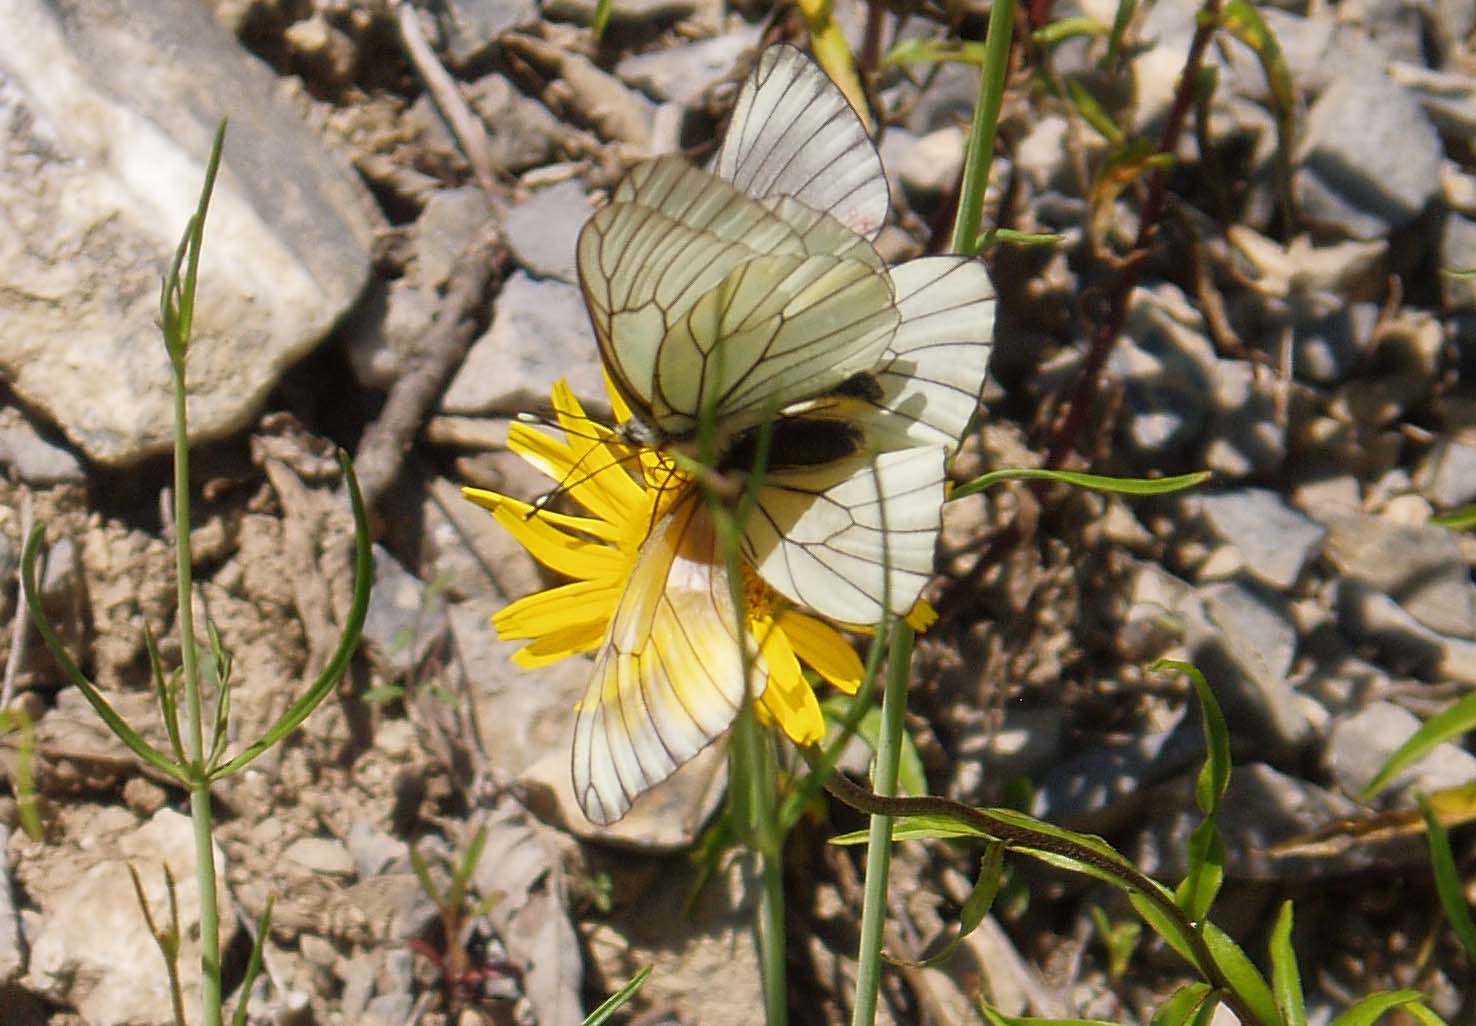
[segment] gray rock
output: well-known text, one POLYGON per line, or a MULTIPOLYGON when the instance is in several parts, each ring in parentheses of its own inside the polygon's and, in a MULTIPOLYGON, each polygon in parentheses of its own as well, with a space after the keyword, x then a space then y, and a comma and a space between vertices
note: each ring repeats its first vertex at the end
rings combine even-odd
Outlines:
MULTIPOLYGON (((963 130, 957 126, 948 126, 919 137, 901 128, 890 130, 883 136, 880 151, 887 178, 916 196, 935 196, 948 192, 957 184, 963 164, 965 137, 963 130)), ((991 179, 1006 163, 997 159, 991 167, 991 179)))
POLYGON ((412 683, 408 678, 416 672, 424 659, 446 639, 448 630, 446 608, 440 596, 411 574, 383 547, 376 544, 374 548, 374 583, 363 631, 364 646, 372 661, 389 682, 405 685, 412 683))
POLYGON ((493 209, 485 193, 477 186, 464 187, 437 191, 430 197, 415 224, 413 276, 422 289, 437 289, 450 278, 468 244, 482 232, 485 222, 493 216, 493 209))
MULTIPOLYGON (((1439 267, 1447 272, 1476 270, 1476 221, 1454 214, 1446 216, 1439 247, 1439 267)), ((1476 310, 1476 277, 1458 277, 1449 273, 1441 273, 1440 278, 1442 305, 1448 311, 1476 310)))
POLYGON ((380 875, 393 867, 398 871, 409 871, 408 849, 404 842, 381 829, 372 821, 365 819, 356 819, 350 826, 345 843, 352 858, 355 874, 362 880, 380 875))
POLYGON ((10 837, 10 829, 0 822, 0 988, 18 978, 25 966, 24 952, 21 944, 20 921, 12 896, 12 887, 8 856, 10 837))
POLYGON ((1351 374, 1372 340, 1378 316, 1377 304, 1369 302, 1348 302, 1342 297, 1322 293, 1316 299, 1295 297, 1291 305, 1294 326, 1293 345, 1293 372, 1298 379, 1316 384, 1331 384, 1342 380, 1351 374))
POLYGON ((1424 15, 1428 7, 1428 3, 1412 3, 1407 0, 1345 0, 1337 7, 1337 16, 1340 21, 1358 26, 1388 58, 1404 61, 1424 61, 1424 15))
POLYGON ((733 72, 746 52, 758 44, 760 36, 757 26, 745 26, 739 30, 711 38, 625 58, 617 64, 615 70, 618 77, 656 100, 675 103, 690 108, 713 83, 733 72))
MULTIPOLYGON (((147 900, 156 917, 165 916, 170 905, 162 866, 167 864, 174 878, 181 938, 180 966, 199 966, 199 890, 194 865, 193 831, 188 817, 165 808, 140 827, 133 826, 127 812, 116 818, 95 817, 91 834, 78 849, 94 854, 92 864, 74 876, 70 872, 49 881, 29 879, 27 889, 41 911, 30 939, 30 957, 24 986, 51 1001, 74 1009, 89 1025, 113 1026, 173 1022, 168 981, 161 967, 160 955, 137 904, 128 866, 136 868, 147 900)), ((223 941, 230 938, 236 924, 233 904, 225 890, 224 860, 217 847, 215 854, 223 941)), ((199 1008, 199 974, 180 973, 186 1006, 199 1008)))
POLYGON ((1014 147, 1013 156, 1016 168, 1037 193, 1070 188, 1070 171, 1068 159, 1068 145, 1069 121, 1060 114, 1050 113, 1031 121, 1026 133, 1014 147))
POLYGON ((1208 527, 1217 538, 1239 549, 1249 573, 1274 588, 1285 591, 1293 586, 1324 536, 1325 529, 1294 509, 1276 492, 1259 488, 1246 488, 1198 498, 1199 508, 1208 527))
POLYGON ((330 876, 350 878, 357 874, 357 863, 343 842, 331 837, 302 836, 296 839, 281 853, 283 858, 316 873, 330 876))
POLYGON ((85 474, 80 462, 71 451, 44 438, 17 408, 0 406, 0 468, 8 468, 19 480, 36 487, 47 487, 57 484, 85 480, 85 474))
POLYGON ((1277 422, 1276 381, 1269 375, 1261 372, 1244 360, 1219 359, 1214 379, 1213 412, 1210 419, 1203 458, 1205 465, 1219 477, 1231 479, 1272 474, 1279 469, 1286 454, 1285 432, 1277 422))
POLYGON ((1429 629, 1451 637, 1476 638, 1476 589, 1453 533, 1442 527, 1402 525, 1372 516, 1356 516, 1332 520, 1324 548, 1326 557, 1341 574, 1385 593, 1429 629))
POLYGON ((1362 582, 1346 578, 1337 582, 1335 599, 1339 628, 1355 643, 1372 647, 1383 664, 1399 672, 1407 672, 1428 680, 1448 680, 1476 685, 1476 643, 1439 634, 1421 623, 1389 596, 1362 582))
POLYGON ((555 280, 538 281, 519 270, 509 277, 495 301, 492 324, 484 335, 475 342, 442 399, 442 412, 468 414, 516 411, 546 407, 552 385, 560 378, 567 378, 578 396, 599 401, 605 395, 596 343, 579 289, 555 280))
MULTIPOLYGON (((503 75, 491 74, 477 80, 467 90, 469 103, 486 125, 489 137, 489 157, 494 167, 509 172, 518 172, 547 163, 555 157, 566 130, 544 105, 523 95, 503 75)), ((431 116, 439 127, 439 117, 432 112, 431 116)), ((414 106, 427 102, 423 96, 414 106)))
POLYGON ((1309 110, 1294 183, 1303 217, 1356 238, 1373 239, 1412 222, 1438 194, 1442 149, 1437 131, 1411 95, 1381 74, 1367 73, 1334 81, 1309 110), (1368 145, 1370 139, 1379 139, 1379 145, 1368 145))
POLYGON ((1307 738, 1310 728, 1306 713, 1288 679, 1298 635, 1289 605, 1278 595, 1255 583, 1231 581, 1199 589, 1202 611, 1184 606, 1188 658, 1200 669, 1215 690, 1231 728, 1260 750, 1279 756, 1294 752, 1307 738))
POLYGON ((508 210, 503 227, 507 243, 520 265, 535 277, 556 279, 571 285, 577 285, 576 249, 579 232, 593 214, 582 182, 570 180, 536 192, 532 197, 508 210))
POLYGON ((216 118, 231 116, 223 166, 209 213, 189 367, 192 438, 218 438, 248 424, 284 369, 317 345, 359 295, 369 275, 368 247, 378 219, 366 190, 348 167, 327 155, 293 109, 276 100, 278 79, 189 0, 125 0, 105 5, 19 1, 9 6, 0 39, 1 131, 0 207, 15 214, 1 240, 0 372, 24 400, 47 413, 91 459, 122 466, 168 449, 173 434, 170 374, 158 327, 159 283, 196 203, 216 118))
POLYGON ((1421 491, 1437 508, 1451 509, 1476 500, 1476 444, 1456 439, 1441 438, 1436 440, 1431 451, 1423 463, 1417 478, 1421 486, 1421 491))
POLYGON ((1121 431, 1130 450, 1141 459, 1155 462, 1186 451, 1198 440, 1207 423, 1218 358, 1202 333, 1202 320, 1179 289, 1168 283, 1149 289, 1139 288, 1132 299, 1121 340, 1109 358, 1108 369, 1123 382, 1124 396, 1121 431))
POLYGON ((1104 745, 1084 753, 1046 771, 1039 782, 1030 814, 1073 829, 1105 833, 1140 821, 1150 799, 1149 788, 1186 770, 1203 757, 1203 739, 1198 730, 1186 728, 1184 721, 1174 729, 1142 735, 1122 744, 1104 745))
POLYGON ((447 0, 444 6, 445 43, 453 62, 462 67, 486 57, 504 33, 534 25, 539 19, 537 0, 447 0))
POLYGON ((1427 68, 1421 63, 1396 63, 1389 66, 1390 77, 1397 83, 1409 89, 1440 131, 1454 138, 1468 141, 1476 137, 1476 77, 1427 68))
POLYGON ((345 328, 345 352, 356 381, 366 388, 386 389, 400 378, 410 361, 419 353, 439 307, 435 295, 405 277, 389 282, 386 290, 373 293, 345 328))
POLYGON ((1461 0, 1434 0, 1434 33, 1440 46, 1448 58, 1457 57, 1467 52, 1465 48, 1469 38, 1476 29, 1476 6, 1461 0))
POLYGON ((946 63, 938 67, 936 74, 931 77, 927 88, 918 94, 910 85, 896 92, 898 101, 913 102, 904 124, 907 130, 917 136, 923 136, 939 129, 971 122, 979 90, 979 71, 976 66, 964 63, 946 63))
MULTIPOLYGON (((1388 702, 1374 702, 1355 714, 1339 719, 1329 733, 1324 758, 1329 774, 1346 794, 1357 795, 1369 784, 1393 752, 1420 728, 1421 722, 1407 710, 1388 702)), ((1443 789, 1456 787, 1476 781, 1476 757, 1449 741, 1433 749, 1430 753, 1395 777, 1385 791, 1405 795, 1417 790, 1427 794, 1443 789)))

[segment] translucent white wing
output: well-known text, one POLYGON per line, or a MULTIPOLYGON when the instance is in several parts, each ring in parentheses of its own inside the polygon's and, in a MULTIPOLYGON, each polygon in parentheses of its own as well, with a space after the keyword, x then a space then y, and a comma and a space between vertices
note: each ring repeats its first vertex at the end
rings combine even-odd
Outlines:
POLYGON ((941 521, 946 451, 937 445, 872 455, 864 453, 810 467, 779 468, 770 473, 758 493, 756 506, 744 526, 743 549, 753 566, 769 585, 791 600, 835 621, 854 624, 876 623, 882 616, 884 595, 896 615, 906 615, 933 574, 934 549, 941 521))
POLYGON ((813 209, 829 213, 854 232, 873 239, 884 223, 889 205, 889 192, 879 155, 862 122, 838 88, 815 63, 794 47, 780 44, 764 50, 739 95, 728 130, 713 164, 713 171, 752 197, 791 196, 813 209))
MULTIPOLYGON (((662 781, 730 727, 743 699, 742 659, 726 570, 702 496, 694 491, 659 522, 642 549, 619 602, 576 716, 572 760, 573 787, 581 808, 591 821, 604 826, 622 817, 636 797, 662 781)), ((761 694, 768 677, 765 663, 755 650, 753 695, 761 694)))
POLYGON ((637 166, 617 191, 613 202, 593 217, 580 234, 578 258, 581 283, 607 369, 639 421, 650 427, 653 442, 679 448, 696 437, 700 413, 712 402, 719 428, 731 436, 790 403, 823 392, 880 360, 898 323, 890 279, 873 247, 830 217, 782 196, 756 202, 727 183, 671 157, 637 166))

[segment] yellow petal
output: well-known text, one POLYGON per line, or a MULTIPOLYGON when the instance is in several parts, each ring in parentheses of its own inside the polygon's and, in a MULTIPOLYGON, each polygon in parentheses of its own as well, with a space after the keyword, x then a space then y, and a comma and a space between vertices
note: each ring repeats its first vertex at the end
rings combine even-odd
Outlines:
POLYGON ((581 580, 603 579, 624 576, 631 560, 617 548, 580 538, 556 527, 546 518, 539 516, 530 518, 502 506, 493 513, 497 521, 540 562, 558 573, 581 580))
POLYGON ((864 674, 864 665, 852 646, 836 629, 825 622, 792 609, 785 609, 778 614, 778 626, 788 638, 797 656, 830 683, 849 695, 855 693, 864 674))
POLYGON ((925 631, 938 621, 939 615, 935 609, 925 600, 920 598, 905 618, 907 623, 920 633, 925 631))
POLYGON ((824 735, 823 715, 813 691, 804 677, 797 659, 784 632, 771 622, 766 620, 752 625, 768 668, 768 684, 759 700, 759 709, 771 719, 798 745, 816 744, 824 735))
POLYGON ((552 664, 572 655, 593 651, 602 644, 608 629, 608 623, 603 620, 592 620, 586 622, 571 624, 537 638, 514 654, 513 661, 522 667, 532 669, 552 664))
POLYGON ((606 581, 581 581, 555 587, 527 596, 508 605, 492 617, 492 622, 500 637, 506 640, 533 638, 577 624, 598 623, 601 627, 608 622, 620 593, 619 583, 606 581))

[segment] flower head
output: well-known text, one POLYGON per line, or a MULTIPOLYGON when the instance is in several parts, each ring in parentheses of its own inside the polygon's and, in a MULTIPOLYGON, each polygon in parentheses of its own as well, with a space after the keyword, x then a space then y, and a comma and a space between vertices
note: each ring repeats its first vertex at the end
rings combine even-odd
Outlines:
MULTIPOLYGON (((813 744, 823 736, 824 723, 817 699, 802 670, 802 663, 843 691, 855 692, 864 671, 852 646, 833 625, 792 607, 744 563, 736 613, 724 555, 702 490, 663 453, 632 447, 614 431, 591 422, 565 382, 554 388, 553 407, 566 436, 561 439, 519 423, 511 427, 508 447, 551 477, 585 514, 560 513, 489 491, 467 487, 466 496, 486 508, 537 560, 572 581, 517 600, 494 616, 493 625, 503 639, 528 639, 513 659, 525 667, 539 667, 581 652, 596 652, 593 677, 578 708, 574 756, 575 790, 589 819, 605 824, 620 817, 635 797, 664 778, 729 728, 744 697, 743 666, 747 663, 759 715, 801 745, 813 744)), ((617 417, 628 416, 616 397, 617 417)))

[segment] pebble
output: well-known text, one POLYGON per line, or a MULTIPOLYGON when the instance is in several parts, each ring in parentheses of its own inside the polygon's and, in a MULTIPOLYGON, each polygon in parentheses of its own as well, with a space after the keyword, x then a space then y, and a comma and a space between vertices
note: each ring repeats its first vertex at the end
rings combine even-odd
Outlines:
MULTIPOLYGON (((959 126, 947 126, 919 137, 901 128, 890 129, 882 138, 880 153, 889 181, 918 196, 936 196, 952 190, 958 182, 964 159, 965 133, 959 126)), ((991 167, 991 178, 997 173, 1000 162, 991 167)))
POLYGON ((1219 478, 1266 477, 1279 470, 1286 454, 1285 432, 1277 422, 1277 390, 1281 387, 1272 375, 1245 360, 1219 359, 1213 382, 1213 411, 1210 418, 1202 462, 1219 478))
POLYGON ((25 960, 21 943, 19 915, 12 897, 12 883, 9 865, 10 828, 0 822, 0 986, 4 986, 19 976, 25 967, 25 960))
POLYGON ((1134 456, 1162 470, 1162 462, 1187 451, 1198 439, 1209 419, 1209 405, 1218 358, 1200 330, 1202 322, 1182 292, 1173 285, 1165 284, 1152 288, 1135 290, 1121 339, 1109 358, 1108 369, 1123 382, 1124 396, 1120 430, 1134 456))
POLYGON ((1422 464, 1417 477, 1422 493, 1439 509, 1450 510, 1476 500, 1476 444, 1449 438, 1439 438, 1422 464))
POLYGON ((1476 137, 1476 77, 1426 68, 1422 63, 1395 62, 1389 66, 1390 77, 1397 83, 1409 89, 1439 130, 1450 137, 1468 142, 1476 137))
POLYGON ((503 224, 506 241, 519 264, 532 275, 539 278, 551 278, 572 285, 579 284, 575 255, 579 233, 593 213, 582 183, 577 180, 569 180, 535 192, 533 196, 509 210, 503 224))
MULTIPOLYGON (((1329 775, 1346 794, 1357 795, 1370 783, 1389 757, 1421 727, 1421 721, 1403 707, 1380 701, 1335 722, 1328 736, 1323 756, 1329 775)), ((1382 792, 1386 797, 1411 795, 1416 790, 1425 794, 1476 782, 1476 757, 1450 741, 1437 746, 1420 760, 1397 775, 1382 792)))
POLYGON ((1378 73, 1336 79, 1309 109, 1299 150, 1295 189, 1303 217, 1358 239, 1376 239, 1413 221, 1439 194, 1442 151, 1439 134, 1410 93, 1378 73), (1369 139, 1379 139, 1379 145, 1368 145, 1369 139))
POLYGON ((439 190, 431 195, 415 224, 412 272, 416 283, 424 290, 437 290, 449 280, 469 243, 480 234, 494 212, 486 195, 479 187, 465 186, 460 188, 439 190))
POLYGON ((1279 493, 1263 488, 1246 488, 1199 497, 1198 506, 1207 526, 1216 537, 1235 546, 1243 554, 1248 573, 1276 589, 1286 592, 1295 584, 1307 562, 1315 555, 1326 530, 1290 506, 1279 493))
MULTIPOLYGON (((564 126, 546 107, 518 91, 507 78, 497 74, 489 74, 475 81, 467 90, 468 103, 486 125, 489 142, 489 159, 496 169, 514 173, 548 163, 556 156, 560 142, 565 134, 564 126)), ((426 97, 422 96, 411 106, 423 128, 433 124, 448 149, 455 152, 443 125, 426 97)))
POLYGON ((1047 770, 1039 780, 1030 814, 1067 828, 1105 834, 1142 820, 1151 787, 1187 770, 1203 757, 1203 739, 1197 728, 1191 729, 1182 720, 1179 726, 1169 730, 1146 732, 1122 742, 1097 746, 1047 770))
POLYGON ((353 877, 357 872, 357 866, 353 857, 343 843, 334 838, 312 837, 300 837, 292 842, 283 853, 284 858, 317 873, 334 876, 353 877))
POLYGON ((1427 680, 1447 680, 1476 685, 1476 642, 1444 636, 1428 628, 1387 595, 1365 583, 1345 578, 1336 583, 1335 600, 1339 628, 1353 643, 1369 646, 1376 652, 1381 664, 1401 673, 1409 673, 1427 680))
POLYGON ((597 346, 579 288, 558 280, 536 280, 520 269, 507 279, 495 302, 492 323, 486 332, 474 343, 442 399, 441 412, 455 414, 481 414, 546 408, 553 383, 566 377, 579 398, 601 403, 605 394, 597 346))
POLYGON ((355 379, 364 388, 387 389, 401 377, 412 360, 419 353, 439 308, 435 295, 404 277, 388 282, 387 290, 373 294, 366 302, 359 315, 351 319, 344 332, 344 351, 355 379))
POLYGON ((445 0, 441 22, 445 29, 445 43, 452 61, 456 66, 463 67, 480 61, 489 56, 505 33, 535 26, 540 16, 537 0, 445 0))
POLYGON ((397 871, 409 870, 407 847, 404 842, 381 829, 372 821, 365 819, 355 819, 350 826, 344 843, 352 859, 354 875, 363 880, 378 876, 395 867, 397 871))

